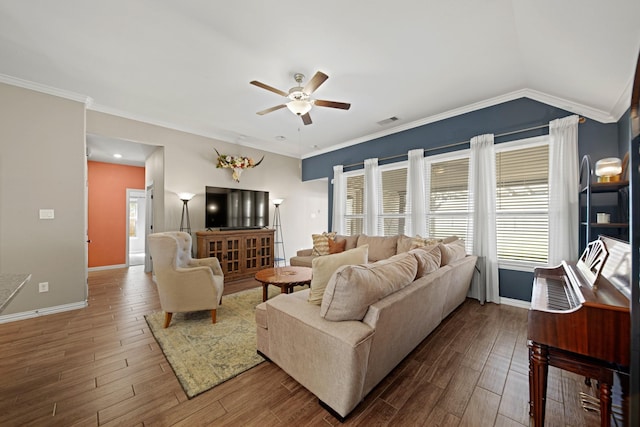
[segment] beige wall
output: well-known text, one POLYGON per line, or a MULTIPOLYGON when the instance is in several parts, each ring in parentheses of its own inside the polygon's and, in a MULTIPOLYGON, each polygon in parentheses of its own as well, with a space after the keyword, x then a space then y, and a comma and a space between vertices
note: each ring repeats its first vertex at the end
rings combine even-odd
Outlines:
POLYGON ((65 99, 0 83, 0 273, 32 273, 32 278, 4 311, 3 315, 81 302, 86 300, 85 255, 85 103, 65 99), (54 209, 55 220, 39 220, 39 212, 41 208, 54 209), (38 282, 49 282, 49 293, 38 293, 38 282))
MULTIPOLYGON (((147 161, 146 184, 154 183, 154 223, 156 231, 179 229, 182 205, 175 193, 185 191, 197 194, 190 204, 192 231, 204 229, 204 190, 206 185, 269 191, 272 198, 285 198, 280 210, 287 258, 293 256, 296 250, 312 246, 311 234, 324 231, 328 222, 327 180, 301 182, 300 160, 231 144, 208 138, 93 111, 85 111, 85 103, 0 83, 0 273, 32 273, 32 278, 1 315, 8 315, 67 305, 80 306, 86 301, 86 226, 85 213, 86 151, 85 136, 87 132, 155 145, 159 147, 147 161), (227 154, 250 156, 257 160, 264 155, 266 159, 259 167, 245 171, 239 184, 232 180, 230 169, 216 169, 214 148, 227 154), (55 220, 39 220, 39 209, 55 209, 55 220), (50 292, 38 293, 39 282, 48 282, 50 292)), ((269 216, 273 222, 273 205, 269 216)))
MULTIPOLYGON (((175 230, 179 229, 182 204, 176 194, 180 192, 190 192, 197 195, 189 202, 189 207, 192 231, 204 230, 204 196, 205 186, 213 186, 270 191, 270 198, 285 198, 280 210, 287 259, 299 249, 312 247, 311 233, 326 231, 328 220, 327 179, 302 183, 301 177, 301 161, 297 159, 240 146, 192 134, 89 110, 87 114, 87 132, 142 143, 164 147, 163 152, 156 152, 146 163, 147 168, 153 165, 153 172, 147 172, 147 178, 154 181, 154 231, 175 230), (257 161, 264 155, 265 159, 260 166, 244 171, 238 184, 231 179, 231 169, 218 169, 215 165, 215 148, 221 153, 253 157, 257 161), (164 180, 161 187, 159 181, 163 175, 158 170, 164 166, 164 180)), ((270 214, 270 224, 273 220, 273 205, 270 214)))

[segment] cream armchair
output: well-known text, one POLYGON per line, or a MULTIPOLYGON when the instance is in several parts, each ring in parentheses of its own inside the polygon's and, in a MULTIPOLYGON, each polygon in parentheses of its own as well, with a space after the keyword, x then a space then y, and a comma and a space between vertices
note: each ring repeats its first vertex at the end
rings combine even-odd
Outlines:
POLYGON ((169 326, 173 313, 206 310, 211 310, 212 323, 216 323, 216 309, 221 302, 224 285, 224 276, 217 258, 192 259, 191 254, 192 237, 187 232, 165 232, 148 235, 148 243, 162 309, 165 313, 164 329, 169 326))

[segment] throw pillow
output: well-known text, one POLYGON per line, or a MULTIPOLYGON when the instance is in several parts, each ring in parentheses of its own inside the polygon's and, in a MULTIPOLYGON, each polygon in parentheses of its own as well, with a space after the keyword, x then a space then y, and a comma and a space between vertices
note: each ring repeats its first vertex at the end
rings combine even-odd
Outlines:
POLYGON ((453 235, 443 239, 442 242, 443 243, 450 243, 459 239, 459 237, 455 235, 453 235))
POLYGON ((327 233, 326 231, 321 234, 312 234, 313 244, 313 250, 312 255, 329 255, 329 247, 328 240, 335 238, 336 233, 334 232, 327 233))
POLYGON ((439 245, 442 255, 441 262, 441 266, 448 265, 465 257, 466 255, 466 250, 464 240, 458 239, 454 241, 449 243, 440 243, 439 245))
POLYGON ((312 277, 309 295, 308 302, 317 305, 321 304, 327 283, 335 271, 340 267, 346 265, 367 263, 368 246, 363 246, 340 253, 325 256, 317 257, 312 260, 312 277))
POLYGON ((368 236, 362 233, 358 238, 357 245, 361 246, 366 244, 369 245, 368 258, 369 256, 369 262, 375 262, 380 260, 387 259, 396 254, 397 242, 398 236, 368 236))
POLYGON ((332 239, 328 239, 329 249, 329 254, 334 254, 344 252, 345 250, 346 245, 347 241, 345 240, 340 241, 336 241, 332 239))
POLYGON ((428 246, 440 243, 443 239, 440 239, 425 237, 424 238, 419 235, 414 236, 412 239, 411 245, 410 249, 415 249, 421 247, 428 246))
POLYGON ((416 275, 417 267, 417 259, 409 253, 403 253, 381 261, 371 264, 351 265, 338 268, 327 284, 321 306, 320 315, 327 320, 333 321, 354 320, 362 320, 370 305, 412 283, 416 275))
POLYGON ((416 257, 418 264, 416 279, 420 278, 440 268, 441 260, 441 251, 439 245, 432 245, 414 249, 408 252, 416 257))
POLYGON ((397 253, 399 254, 411 250, 412 238, 403 234, 402 234, 398 236, 397 245, 397 253))

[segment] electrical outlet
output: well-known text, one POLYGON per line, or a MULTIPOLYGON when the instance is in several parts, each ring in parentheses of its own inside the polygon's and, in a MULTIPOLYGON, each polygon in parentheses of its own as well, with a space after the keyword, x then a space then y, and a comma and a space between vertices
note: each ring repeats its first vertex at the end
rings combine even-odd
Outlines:
POLYGON ((47 282, 43 282, 39 283, 39 292, 41 293, 50 291, 49 290, 49 283, 47 282))

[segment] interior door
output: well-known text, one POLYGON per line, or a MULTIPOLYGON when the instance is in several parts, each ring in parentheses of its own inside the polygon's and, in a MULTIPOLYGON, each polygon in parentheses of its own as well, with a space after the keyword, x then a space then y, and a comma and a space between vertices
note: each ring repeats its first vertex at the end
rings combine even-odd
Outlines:
MULTIPOLYGON (((153 218, 153 199, 154 187, 153 183, 148 185, 146 189, 146 198, 145 205, 146 209, 145 234, 145 247, 149 246, 146 244, 148 235, 154 233, 153 218)), ((145 265, 144 272, 151 272, 153 268, 151 258, 148 250, 145 250, 145 265)))
POLYGON ((127 202, 126 207, 126 266, 141 265, 145 263, 146 253, 146 198, 144 189, 126 189, 126 198, 127 202))

